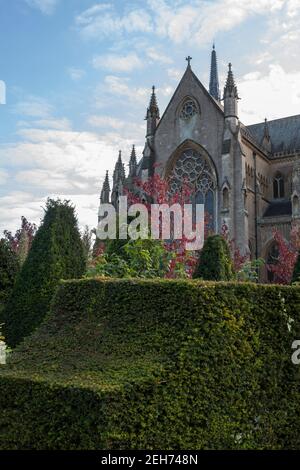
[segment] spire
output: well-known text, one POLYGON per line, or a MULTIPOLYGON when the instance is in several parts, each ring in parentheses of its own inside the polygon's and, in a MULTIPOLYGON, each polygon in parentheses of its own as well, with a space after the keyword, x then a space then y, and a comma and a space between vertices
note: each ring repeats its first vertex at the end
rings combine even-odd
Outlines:
POLYGON ((229 67, 227 79, 226 84, 224 90, 224 99, 226 95, 227 96, 233 97, 238 99, 238 95, 237 88, 235 84, 234 78, 232 70, 232 65, 230 62, 228 66, 229 67))
POLYGON ((268 152, 270 153, 272 149, 271 136, 270 138, 269 126, 267 120, 267 118, 265 118, 264 127, 264 133, 263 138, 261 143, 263 148, 268 152))
POLYGON ((152 89, 152 93, 151 95, 149 107, 147 109, 147 113, 146 117, 147 123, 147 132, 146 137, 153 136, 155 132, 155 130, 160 118, 159 110, 157 102, 157 100, 155 92, 155 86, 153 86, 152 89))
POLYGON ((157 100, 155 92, 155 86, 152 87, 152 92, 150 100, 150 104, 148 110, 150 113, 151 117, 155 116, 158 120, 159 118, 159 110, 157 102, 157 100))
POLYGON ((101 204, 108 203, 109 203, 110 189, 109 179, 108 170, 106 173, 106 176, 103 184, 100 198, 101 204))
POLYGON ((210 76, 209 91, 210 95, 214 97, 217 101, 220 101, 220 94, 219 85, 218 72, 217 61, 217 57, 215 49, 215 44, 213 44, 213 47, 211 55, 211 61, 210 76))
POLYGON ((137 160, 136 156, 135 145, 133 145, 131 154, 130 158, 129 167, 129 176, 133 176, 132 177, 136 176, 137 160))
POLYGON ((233 123, 237 124, 238 114, 238 101, 239 99, 238 94, 237 87, 235 83, 233 74, 232 69, 232 65, 233 64, 229 63, 229 67, 227 79, 226 84, 224 88, 224 110, 225 118, 233 119, 233 123))
POLYGON ((267 120, 267 118, 265 118, 264 131, 264 137, 265 139, 270 140, 269 126, 267 120))
POLYGON ((114 185, 121 181, 123 182, 125 179, 125 172, 124 165, 122 161, 122 154, 120 149, 118 159, 116 163, 114 171, 113 178, 114 185))

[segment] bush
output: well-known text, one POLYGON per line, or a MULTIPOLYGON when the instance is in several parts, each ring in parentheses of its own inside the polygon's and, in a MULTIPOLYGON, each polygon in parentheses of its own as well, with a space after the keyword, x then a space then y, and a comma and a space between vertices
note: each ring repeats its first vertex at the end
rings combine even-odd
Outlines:
POLYGON ((166 250, 163 244, 160 240, 154 240, 150 239, 124 240, 113 240, 109 241, 106 251, 91 262, 87 273, 87 277, 101 276, 123 278, 123 277, 146 278, 165 277, 169 271, 170 263, 173 257, 172 253, 166 250))
POLYGON ((9 346, 14 347, 26 336, 32 332, 40 323, 49 310, 50 302, 58 282, 62 278, 66 279, 80 277, 84 274, 85 266, 85 258, 73 206, 72 208, 67 202, 48 200, 43 222, 35 237, 30 251, 17 278, 15 286, 3 314, 4 322, 4 335, 9 346))
POLYGON ((211 235, 205 240, 193 277, 195 278, 201 278, 205 280, 226 281, 232 280, 234 277, 234 273, 229 247, 225 239, 219 235, 211 235))
POLYGON ((276 286, 235 283, 206 283, 194 281, 140 280, 90 280, 64 281, 56 293, 51 312, 39 329, 15 349, 8 365, 0 368, 0 449, 170 449, 300 449, 299 412, 299 368, 291 363, 292 341, 299 336, 300 289, 296 287, 276 286))
MULTIPOLYGON (((7 240, 1 239, 0 242, 0 303, 3 305, 7 300, 13 288, 14 284, 19 268, 18 260, 16 255, 11 248, 7 240)), ((1 306, 0 304, 0 310, 1 306)))

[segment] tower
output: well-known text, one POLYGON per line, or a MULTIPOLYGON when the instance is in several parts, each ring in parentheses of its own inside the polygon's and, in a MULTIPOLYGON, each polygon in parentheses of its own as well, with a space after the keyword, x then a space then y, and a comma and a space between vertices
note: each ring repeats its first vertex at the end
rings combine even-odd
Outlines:
POLYGON ((213 47, 211 55, 211 63, 210 74, 209 91, 210 95, 218 101, 220 101, 219 78, 218 80, 218 78, 217 57, 215 49, 215 45, 213 43, 213 47))

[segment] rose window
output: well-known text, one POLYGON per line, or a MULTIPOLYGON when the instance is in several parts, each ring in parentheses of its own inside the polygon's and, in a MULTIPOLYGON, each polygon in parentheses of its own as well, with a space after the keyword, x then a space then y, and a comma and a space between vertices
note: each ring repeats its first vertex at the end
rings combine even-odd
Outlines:
POLYGON ((189 119, 193 116, 198 113, 198 110, 196 105, 194 101, 193 100, 189 100, 184 103, 184 104, 181 111, 180 116, 181 119, 185 119, 185 120, 189 119))

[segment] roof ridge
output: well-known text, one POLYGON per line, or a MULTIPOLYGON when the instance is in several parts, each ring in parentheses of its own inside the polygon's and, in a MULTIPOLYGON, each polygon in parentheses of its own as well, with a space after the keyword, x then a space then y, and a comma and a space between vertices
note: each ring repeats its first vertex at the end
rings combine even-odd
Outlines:
MULTIPOLYGON (((297 117, 298 118, 300 118, 300 114, 295 114, 297 115, 286 116, 281 118, 271 119, 273 120, 268 120, 268 124, 269 124, 276 121, 280 121, 297 117)), ((264 125, 265 122, 264 121, 252 124, 245 125, 248 127, 260 125, 264 125)))

